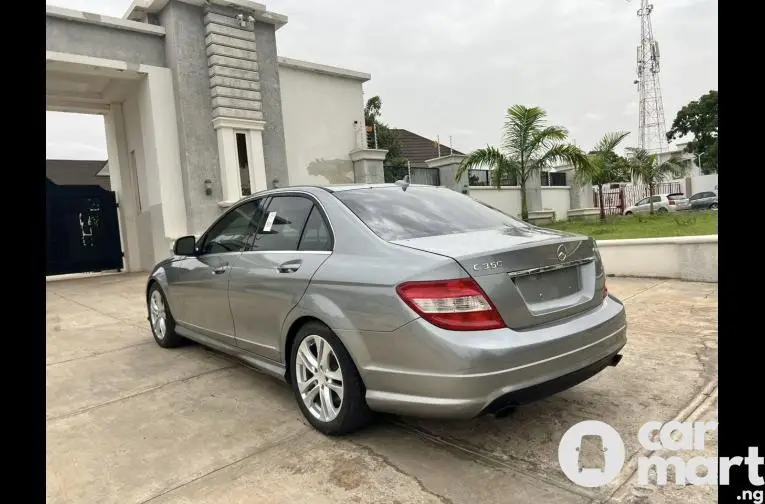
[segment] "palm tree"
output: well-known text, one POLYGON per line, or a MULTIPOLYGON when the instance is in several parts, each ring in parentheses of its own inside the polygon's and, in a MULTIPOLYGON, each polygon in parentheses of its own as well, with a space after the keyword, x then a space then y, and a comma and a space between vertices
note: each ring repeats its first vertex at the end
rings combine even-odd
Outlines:
POLYGON ((462 161, 455 175, 455 180, 460 180, 467 170, 484 166, 492 169, 492 184, 499 189, 502 181, 506 176, 514 177, 521 189, 522 219, 528 220, 528 208, 526 190, 526 184, 531 176, 550 166, 564 162, 576 168, 588 163, 587 157, 583 151, 573 144, 564 143, 569 132, 560 126, 546 124, 546 112, 538 107, 528 107, 521 105, 515 105, 507 109, 501 149, 489 146, 474 151, 462 161))
POLYGON ((659 163, 656 154, 651 154, 646 150, 642 148, 627 148, 629 168, 633 179, 639 179, 645 184, 649 185, 649 194, 650 214, 654 214, 653 197, 656 185, 667 179, 678 178, 684 176, 688 168, 678 163, 679 159, 673 157, 663 162, 659 163))
POLYGON ((593 150, 588 153, 588 162, 574 169, 575 181, 579 186, 589 182, 597 186, 599 195, 600 218, 601 222, 605 222, 605 211, 603 191, 603 184, 620 181, 627 177, 623 159, 615 151, 616 147, 628 136, 630 132, 612 132, 604 135, 597 144, 593 150))

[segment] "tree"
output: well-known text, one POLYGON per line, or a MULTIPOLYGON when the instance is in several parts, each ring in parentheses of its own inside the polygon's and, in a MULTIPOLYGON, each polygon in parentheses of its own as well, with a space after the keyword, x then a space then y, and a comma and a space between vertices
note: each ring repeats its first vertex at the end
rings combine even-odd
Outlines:
POLYGON ((526 184, 530 177, 544 169, 562 162, 572 165, 575 169, 588 162, 586 154, 576 146, 565 142, 568 134, 567 130, 560 126, 546 124, 546 111, 538 107, 528 107, 521 105, 515 105, 507 109, 501 149, 491 146, 473 151, 461 163, 455 175, 455 180, 460 180, 467 170, 484 166, 492 169, 492 185, 500 189, 502 179, 508 176, 515 177, 521 189, 522 219, 528 220, 528 208, 526 190, 526 184))
POLYGON ((650 154, 645 149, 639 148, 627 148, 629 154, 628 161, 631 174, 634 179, 639 179, 645 184, 649 185, 649 194, 650 214, 654 213, 652 196, 654 196, 656 185, 667 179, 676 178, 682 178, 688 169, 677 161, 680 161, 674 157, 659 164, 656 154, 650 154))
POLYGON ((610 182, 622 181, 628 178, 628 172, 624 158, 615 153, 615 148, 630 134, 627 132, 612 132, 604 135, 597 144, 593 150, 588 153, 588 162, 579 166, 574 171, 576 184, 590 183, 597 186, 599 195, 600 218, 601 222, 605 222, 605 210, 603 190, 603 185, 610 182))
POLYGON ((715 89, 686 105, 677 113, 670 130, 667 133, 667 140, 671 141, 692 133, 695 139, 686 146, 686 151, 692 153, 697 156, 701 155, 701 168, 704 174, 718 171, 718 159, 717 155, 718 137, 718 93, 715 89))
POLYGON ((384 123, 380 121, 382 103, 379 96, 373 96, 367 100, 364 110, 365 120, 365 124, 367 131, 367 148, 375 148, 375 133, 377 142, 376 148, 381 149, 387 149, 387 154, 383 163, 386 181, 394 181, 403 177, 406 173, 407 161, 402 156, 400 139, 396 131, 390 128, 384 123))

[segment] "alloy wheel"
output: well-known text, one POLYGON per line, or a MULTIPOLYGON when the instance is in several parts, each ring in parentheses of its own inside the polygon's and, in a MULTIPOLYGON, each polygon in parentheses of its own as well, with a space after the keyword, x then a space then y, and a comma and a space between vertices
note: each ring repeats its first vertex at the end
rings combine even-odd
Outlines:
POLYGON ((329 422, 335 419, 338 415, 342 406, 344 392, 342 371, 334 350, 328 341, 317 335, 308 335, 300 343, 295 360, 295 376, 299 393, 304 404, 313 417, 322 422, 329 422))
POLYGON ((149 305, 151 326, 156 336, 159 340, 163 340, 165 337, 167 329, 167 319, 164 301, 159 290, 154 290, 150 297, 149 305))

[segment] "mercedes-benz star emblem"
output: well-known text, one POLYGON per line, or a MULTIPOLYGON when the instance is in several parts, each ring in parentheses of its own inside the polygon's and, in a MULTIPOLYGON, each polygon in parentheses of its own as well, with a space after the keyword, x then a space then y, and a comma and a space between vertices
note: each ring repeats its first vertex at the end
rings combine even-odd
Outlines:
POLYGON ((556 255, 557 257, 560 262, 564 262, 567 257, 566 249, 565 248, 563 244, 562 244, 557 248, 556 255))

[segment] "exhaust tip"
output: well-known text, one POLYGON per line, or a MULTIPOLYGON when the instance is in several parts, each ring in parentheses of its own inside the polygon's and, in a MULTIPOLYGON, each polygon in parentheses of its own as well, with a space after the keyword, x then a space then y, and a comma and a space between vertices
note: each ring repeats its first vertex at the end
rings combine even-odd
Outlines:
POLYGON ((616 354, 618 355, 614 355, 614 356, 609 363, 610 366, 614 367, 618 365, 622 359, 623 356, 620 354, 616 354))

